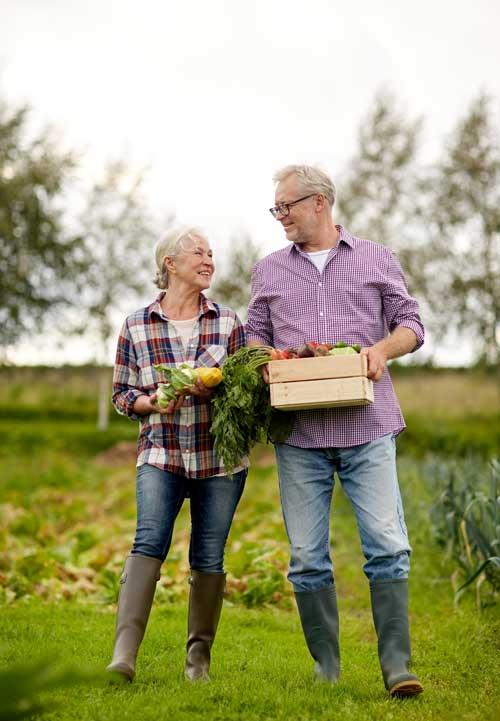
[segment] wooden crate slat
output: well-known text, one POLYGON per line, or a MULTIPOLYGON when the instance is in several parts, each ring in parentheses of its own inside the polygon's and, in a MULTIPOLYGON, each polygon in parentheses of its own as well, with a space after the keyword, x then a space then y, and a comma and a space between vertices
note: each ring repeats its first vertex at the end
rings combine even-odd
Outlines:
POLYGON ((367 365, 366 356, 357 355, 329 356, 300 359, 269 361, 269 375, 271 384, 285 382, 312 380, 367 376, 367 365))
POLYGON ((364 377, 355 377, 319 380, 297 381, 286 383, 275 383, 270 386, 271 404, 275 408, 283 410, 297 410, 315 408, 327 408, 347 406, 358 406, 367 405, 374 402, 373 387, 373 382, 364 377))

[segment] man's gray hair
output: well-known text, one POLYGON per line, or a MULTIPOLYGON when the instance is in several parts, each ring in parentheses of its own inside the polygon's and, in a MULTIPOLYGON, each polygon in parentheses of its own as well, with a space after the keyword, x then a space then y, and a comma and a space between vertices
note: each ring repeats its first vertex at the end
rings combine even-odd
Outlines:
POLYGON ((184 250, 189 243, 200 237, 205 237, 205 235, 199 228, 188 226, 172 227, 161 236, 155 247, 155 258, 157 267, 156 276, 154 280, 155 284, 161 289, 166 289, 168 286, 168 272, 165 266, 165 257, 174 257, 184 250))
POLYGON ((276 172, 273 177, 273 181, 277 184, 293 174, 297 177, 301 192, 307 193, 320 193, 325 196, 330 206, 333 207, 336 196, 336 189, 334 184, 330 177, 322 170, 318 167, 306 165, 288 165, 276 172))

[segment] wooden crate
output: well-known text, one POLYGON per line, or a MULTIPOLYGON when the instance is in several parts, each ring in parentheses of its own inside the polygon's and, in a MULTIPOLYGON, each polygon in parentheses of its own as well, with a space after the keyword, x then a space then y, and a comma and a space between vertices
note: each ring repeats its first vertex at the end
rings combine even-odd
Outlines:
POLYGON ((367 405, 374 402, 373 384, 367 377, 367 362, 364 356, 344 355, 346 356, 330 356, 279 361, 270 361, 269 366, 271 405, 277 409, 291 410, 367 405))

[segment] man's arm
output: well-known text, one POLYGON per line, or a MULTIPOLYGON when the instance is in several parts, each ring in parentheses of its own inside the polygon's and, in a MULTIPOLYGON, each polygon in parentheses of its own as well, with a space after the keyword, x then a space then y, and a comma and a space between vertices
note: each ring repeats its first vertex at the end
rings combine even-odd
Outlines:
POLYGON ((387 361, 393 359, 398 358, 412 351, 418 343, 417 335, 414 331, 404 326, 399 326, 390 335, 370 347, 361 349, 361 355, 367 356, 368 366, 368 370, 367 377, 377 382, 381 377, 385 369, 387 361))

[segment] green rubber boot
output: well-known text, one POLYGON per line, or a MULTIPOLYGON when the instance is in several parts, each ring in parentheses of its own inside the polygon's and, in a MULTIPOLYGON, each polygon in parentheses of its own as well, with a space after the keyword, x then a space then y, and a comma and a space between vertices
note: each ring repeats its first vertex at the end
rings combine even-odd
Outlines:
POLYGON ((295 592, 295 596, 306 642, 309 650, 315 662, 314 674, 318 680, 333 683, 337 681, 340 673, 339 622, 335 586, 333 585, 318 591, 306 592, 295 592))
POLYGON ((125 680, 132 681, 135 675, 135 663, 139 647, 143 639, 151 608, 157 582, 160 576, 161 559, 137 555, 130 555, 126 560, 124 569, 120 582, 121 586, 118 603, 115 641, 113 657, 105 671, 120 674, 125 680))
POLYGON ((189 681, 209 680, 209 673, 211 657, 211 650, 215 637, 221 613, 226 575, 225 573, 208 573, 192 570, 190 580, 190 594, 189 599, 187 652, 185 666, 185 676, 189 681))
POLYGON ((406 579, 371 582, 370 587, 373 618, 378 638, 378 652, 384 683, 391 697, 403 698, 418 695, 423 691, 423 687, 415 675, 410 673, 410 643, 408 609, 408 583, 406 579))

